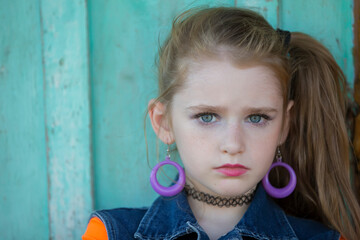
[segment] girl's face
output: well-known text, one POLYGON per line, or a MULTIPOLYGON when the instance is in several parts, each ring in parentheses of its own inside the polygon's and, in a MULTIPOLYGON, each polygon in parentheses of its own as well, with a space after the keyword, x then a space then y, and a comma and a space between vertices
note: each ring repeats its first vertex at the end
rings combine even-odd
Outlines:
POLYGON ((228 61, 209 60, 203 62, 195 68, 190 69, 184 88, 174 95, 171 110, 171 117, 172 133, 185 169, 187 178, 197 189, 211 194, 231 197, 243 194, 254 187, 264 177, 272 162, 278 145, 285 140, 286 134, 282 134, 283 114, 283 99, 281 93, 279 81, 270 69, 260 65, 246 68, 237 68, 228 61))

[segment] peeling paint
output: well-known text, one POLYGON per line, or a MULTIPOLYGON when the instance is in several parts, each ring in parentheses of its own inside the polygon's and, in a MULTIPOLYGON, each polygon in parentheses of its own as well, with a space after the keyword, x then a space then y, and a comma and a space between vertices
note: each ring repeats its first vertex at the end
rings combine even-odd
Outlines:
POLYGON ((49 209, 50 239, 80 239, 87 223, 87 219, 92 209, 93 203, 91 185, 91 160, 90 143, 91 131, 88 127, 90 120, 89 80, 87 40, 87 12, 86 5, 84 0, 79 1, 63 0, 61 4, 49 1, 41 1, 43 25, 43 40, 45 84, 45 98, 46 104, 45 112, 47 135, 48 163, 49 209))
POLYGON ((6 71, 6 70, 5 66, 1 66, 0 69, 0 75, 4 75, 6 71))
POLYGON ((62 66, 64 65, 64 59, 62 57, 59 61, 59 65, 62 66))
POLYGON ((336 40, 337 45, 340 51, 341 49, 342 51, 340 42, 339 38, 334 39, 336 40))

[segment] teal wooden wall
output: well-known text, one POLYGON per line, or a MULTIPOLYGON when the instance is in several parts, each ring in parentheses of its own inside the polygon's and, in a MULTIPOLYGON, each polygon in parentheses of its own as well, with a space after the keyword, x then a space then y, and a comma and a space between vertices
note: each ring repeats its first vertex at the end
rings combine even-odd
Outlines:
MULTIPOLYGON (((190 7, 201 5, 245 6, 261 13, 276 27, 308 33, 323 42, 332 52, 348 78, 349 84, 353 85, 354 71, 352 51, 353 43, 353 0, 231 0, 224 1, 196 0, 105 0, 60 0, 56 1, 44 0, 0 0, 0 213, 0 239, 79 239, 85 229, 90 212, 95 209, 118 207, 148 206, 156 196, 148 182, 151 167, 158 161, 157 145, 149 123, 147 128, 150 167, 146 158, 143 119, 148 100, 156 95, 156 72, 154 61, 159 40, 164 39, 171 25, 171 19, 180 12, 190 7)), ((160 159, 164 154, 164 147, 160 145, 160 159)))

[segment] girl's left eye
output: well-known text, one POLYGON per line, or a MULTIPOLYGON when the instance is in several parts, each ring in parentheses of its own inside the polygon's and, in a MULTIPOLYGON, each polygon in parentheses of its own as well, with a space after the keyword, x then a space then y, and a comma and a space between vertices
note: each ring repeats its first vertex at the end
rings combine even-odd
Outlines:
POLYGON ((250 122, 255 123, 259 123, 260 122, 262 117, 258 115, 253 115, 249 117, 250 122))
POLYGON ((255 115, 250 115, 248 118, 249 122, 253 124, 259 125, 267 123, 268 120, 271 120, 269 116, 262 114, 253 114, 255 115))
POLYGON ((212 122, 212 121, 214 118, 214 116, 209 114, 205 115, 204 115, 200 117, 201 120, 206 123, 212 122))

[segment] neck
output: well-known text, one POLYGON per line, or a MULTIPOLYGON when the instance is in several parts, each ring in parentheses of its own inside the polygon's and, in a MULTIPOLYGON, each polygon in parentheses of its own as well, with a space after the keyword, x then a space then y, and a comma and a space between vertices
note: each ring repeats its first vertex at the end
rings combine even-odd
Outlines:
POLYGON ((231 231, 244 215, 250 204, 245 204, 228 207, 221 207, 214 205, 212 205, 194 198, 190 195, 188 195, 187 199, 194 215, 200 225, 211 239, 217 239, 228 232, 231 231))

